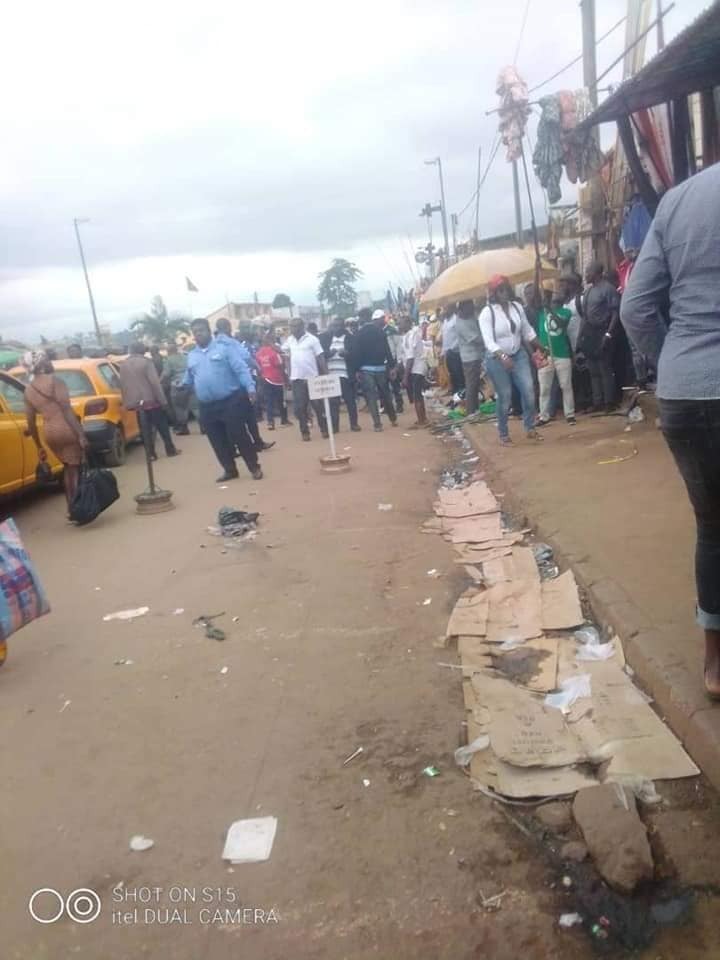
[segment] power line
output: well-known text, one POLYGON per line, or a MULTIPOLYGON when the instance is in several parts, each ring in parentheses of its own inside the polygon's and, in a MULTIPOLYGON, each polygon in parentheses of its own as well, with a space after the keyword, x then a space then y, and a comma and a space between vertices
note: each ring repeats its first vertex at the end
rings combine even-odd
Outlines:
POLYGON ((523 19, 516 47, 515 54, 513 61, 513 65, 516 65, 519 54, 522 41, 524 35, 525 27, 526 27, 531 0, 527 0, 523 19))
MULTIPOLYGON (((541 87, 551 82, 559 76, 578 63, 584 58, 582 53, 551 76, 545 80, 529 89, 527 93, 533 93, 541 87)), ((596 46, 610 35, 620 26, 626 21, 627 17, 625 15, 604 34, 596 41, 596 46)))
POLYGON ((494 145, 484 172, 477 187, 466 204, 458 214, 460 218, 467 210, 476 198, 485 182, 501 143, 499 134, 496 134, 494 145))

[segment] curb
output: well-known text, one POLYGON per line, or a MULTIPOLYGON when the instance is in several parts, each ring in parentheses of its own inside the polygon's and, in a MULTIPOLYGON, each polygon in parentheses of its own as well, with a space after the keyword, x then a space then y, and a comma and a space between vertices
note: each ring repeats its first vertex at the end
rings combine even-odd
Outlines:
MULTIPOLYGON (((538 538, 552 546, 557 559, 565 569, 573 568, 578 584, 590 603, 598 624, 609 627, 621 640, 627 664, 633 669, 636 681, 653 699, 655 708, 714 787, 720 791, 720 710, 706 698, 699 676, 694 676, 688 671, 686 663, 677 655, 678 631, 653 626, 622 585, 597 567, 589 557, 577 558, 574 548, 563 529, 546 529, 542 520, 529 516, 523 500, 506 485, 502 473, 486 451, 464 427, 463 433, 479 457, 489 483, 504 494, 503 511, 525 519, 522 525, 532 527, 538 538)), ((698 662, 702 663, 702 643, 699 629, 694 640, 698 648, 698 662)))

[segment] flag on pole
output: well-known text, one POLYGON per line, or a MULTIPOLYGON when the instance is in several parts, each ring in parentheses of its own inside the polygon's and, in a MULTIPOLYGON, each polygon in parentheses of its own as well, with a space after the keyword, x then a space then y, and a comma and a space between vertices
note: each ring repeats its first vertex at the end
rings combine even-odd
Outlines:
POLYGON ((198 292, 198 289, 190 279, 188 276, 185 277, 187 290, 190 292, 198 292))

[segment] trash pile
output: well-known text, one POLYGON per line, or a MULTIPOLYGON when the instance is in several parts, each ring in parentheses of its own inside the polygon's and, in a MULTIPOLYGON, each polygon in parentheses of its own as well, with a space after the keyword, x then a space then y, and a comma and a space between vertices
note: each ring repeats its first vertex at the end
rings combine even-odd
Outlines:
POLYGON ((559 572, 550 548, 546 544, 524 545, 526 531, 509 531, 503 523, 499 504, 486 482, 475 481, 464 487, 441 486, 432 519, 423 524, 423 531, 439 533, 455 547, 455 562, 463 566, 473 582, 457 601, 447 625, 447 640, 456 639, 462 667, 468 746, 459 750, 458 763, 468 766, 475 788, 501 799, 521 800, 567 796, 589 786, 611 782, 653 790, 651 781, 695 776, 699 771, 675 737, 652 710, 647 697, 633 684, 625 668, 622 646, 617 638, 603 639, 596 627, 586 624, 573 571, 559 572))
POLYGON ((248 534, 255 534, 259 513, 252 513, 225 506, 218 511, 218 524, 207 528, 209 533, 213 535, 237 539, 239 538, 252 539, 248 534))

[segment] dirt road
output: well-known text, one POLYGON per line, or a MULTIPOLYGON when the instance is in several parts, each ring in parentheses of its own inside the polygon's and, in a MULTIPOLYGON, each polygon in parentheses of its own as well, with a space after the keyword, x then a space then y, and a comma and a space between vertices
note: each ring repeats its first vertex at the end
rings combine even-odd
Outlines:
MULTIPOLYGON (((144 487, 140 451, 117 474, 124 495, 119 503, 93 526, 78 531, 65 525, 60 497, 34 498, 13 511, 53 602, 53 614, 14 637, 0 680, 4 722, 0 757, 3 791, 0 849, 4 957, 20 960, 166 958, 175 960, 401 958, 583 958, 593 954, 583 933, 556 929, 566 898, 556 874, 499 808, 475 792, 452 761, 464 711, 457 672, 436 665, 455 656, 433 646, 463 585, 446 543, 419 533, 449 449, 426 434, 392 430, 375 436, 365 420, 363 434, 341 434, 339 447, 352 446, 353 473, 329 478, 317 470, 323 441, 301 444, 295 430, 277 431, 278 447, 263 457, 266 481, 243 478, 221 491, 213 481, 218 471, 203 437, 185 438, 181 461, 158 462, 159 481, 174 490, 175 512, 137 519, 130 496, 144 487), (268 863, 230 867, 220 859, 225 833, 232 820, 265 815, 278 817, 278 834, 268 863), (82 886, 98 893, 103 908, 97 920, 83 925, 64 917, 46 926, 33 921, 26 906, 33 891, 49 887, 66 894, 82 886), (205 532, 223 504, 261 511, 261 532, 255 541, 233 550, 205 532), (208 639, 191 624, 196 616, 223 612, 224 643, 208 639), (131 622, 102 622, 104 613, 147 604, 150 614, 131 622), (135 833, 154 839, 154 848, 137 854, 127 845, 135 833), (504 891, 499 911, 485 910, 481 900, 504 891), (362 745, 363 754, 343 767, 343 759, 362 745), (421 772, 431 763, 441 771, 432 779, 421 772)), ((719 948, 708 900, 692 928, 673 932, 646 956, 693 959, 719 948)), ((37 908, 52 913, 45 893, 37 908)))

